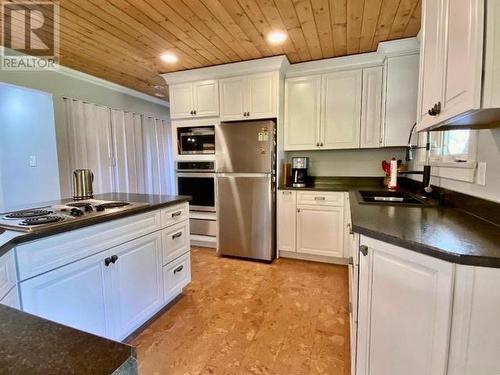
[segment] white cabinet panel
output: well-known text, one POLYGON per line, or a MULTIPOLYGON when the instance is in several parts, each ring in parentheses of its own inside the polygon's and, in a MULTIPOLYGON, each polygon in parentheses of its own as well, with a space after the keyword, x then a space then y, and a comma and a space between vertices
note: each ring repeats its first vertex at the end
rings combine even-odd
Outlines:
POLYGON ((189 221, 187 220, 183 222, 172 226, 167 229, 162 231, 163 249, 162 264, 165 265, 175 259, 182 255, 190 250, 190 230, 189 221))
POLYGON ((385 65, 386 73, 386 78, 384 128, 384 147, 407 146, 409 133, 417 118, 418 86, 419 62, 419 54, 413 54, 409 55, 391 57, 387 58, 385 65))
POLYGON ((297 223, 297 252, 308 254, 338 257, 343 257, 343 243, 344 231, 343 233, 344 212, 342 207, 326 207, 304 206, 298 206, 297 223))
POLYGON ((16 268, 14 250, 12 250, 0 257, 0 300, 16 285, 17 276, 16 275, 16 268))
POLYGON ((0 304, 13 308, 20 309, 20 305, 18 289, 17 287, 13 287, 0 301, 0 304))
POLYGON ((366 256, 360 255, 358 336, 357 375, 442 375, 446 374, 451 313, 453 270, 453 264, 362 236, 361 244, 368 247, 366 256))
POLYGON ((278 250, 296 252, 296 218, 297 214, 296 199, 296 192, 289 190, 280 190, 278 193, 278 226, 277 230, 278 246, 278 250))
POLYGON ((193 92, 194 104, 193 109, 195 112, 195 117, 199 117, 216 116, 219 114, 219 100, 218 81, 214 80, 206 80, 208 81, 195 82, 193 85, 193 92))
POLYGON ((336 206, 343 207, 344 205, 345 193, 341 192, 310 191, 298 191, 297 194, 297 205, 305 205, 336 206))
POLYGON ((360 148, 377 148, 381 146, 382 140, 381 128, 382 120, 382 97, 383 75, 383 67, 376 67, 363 69, 362 102, 361 125, 361 131, 360 148))
POLYGON ((360 127, 361 105, 362 70, 352 70, 339 72, 323 75, 323 104, 321 125, 322 124, 321 144, 323 149, 358 148, 360 144, 360 127))
POLYGON ((112 272, 113 282, 113 292, 111 296, 111 304, 114 328, 113 337, 120 340, 124 338, 143 323, 163 305, 163 285, 161 265, 162 249, 162 240, 160 231, 151 234, 124 244, 109 251, 111 255, 117 257, 116 261, 109 267, 112 272))
POLYGON ((172 119, 192 117, 192 113, 191 113, 194 109, 193 84, 187 83, 188 84, 169 85, 170 116, 172 119))
POLYGON ((188 253, 178 258, 172 262, 167 265, 163 267, 164 290, 165 296, 165 302, 169 302, 176 296, 181 293, 183 288, 191 281, 191 274, 190 251, 188 253))
POLYGON ((444 68, 443 60, 444 56, 443 51, 444 47, 442 38, 443 26, 443 19, 445 0, 424 0, 422 7, 422 39, 420 67, 420 88, 418 120, 420 124, 432 124, 435 120, 427 113, 436 104, 441 101, 442 85, 442 79, 444 68))
POLYGON ((249 119, 269 118, 276 117, 277 113, 277 73, 266 73, 262 74, 254 75, 248 78, 248 88, 246 102, 247 112, 249 112, 249 119))
POLYGON ((236 78, 231 78, 220 80, 220 96, 221 106, 220 111, 221 121, 227 121, 243 119, 244 118, 243 113, 246 112, 245 104, 246 86, 247 83, 245 77, 234 77, 236 78))
POLYGON ((287 79, 285 85, 285 150, 298 150, 317 149, 319 144, 320 131, 321 86, 321 76, 311 76, 287 79))
POLYGON ((472 109, 480 108, 481 92, 481 78, 483 62, 482 56, 483 40, 483 24, 484 1, 472 0, 447 0, 446 30, 445 34, 446 52, 444 86, 441 117, 450 118, 472 109))
POLYGON ((104 259, 108 256, 108 252, 103 252, 68 265, 20 283, 20 290, 22 301, 23 311, 63 324, 102 336, 111 337, 111 317, 108 307, 112 292, 109 274, 109 267, 105 266, 104 259))
POLYGON ((165 208, 161 210, 161 227, 164 228, 183 221, 187 220, 189 217, 189 206, 187 202, 182 204, 173 206, 165 208))

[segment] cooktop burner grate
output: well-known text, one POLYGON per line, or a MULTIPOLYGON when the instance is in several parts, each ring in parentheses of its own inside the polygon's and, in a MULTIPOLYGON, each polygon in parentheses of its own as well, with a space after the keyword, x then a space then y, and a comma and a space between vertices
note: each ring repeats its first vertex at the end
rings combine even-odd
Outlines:
POLYGON ((45 216, 29 218, 22 221, 19 225, 28 226, 32 226, 46 224, 58 222, 64 220, 64 218, 60 216, 55 216, 51 215, 53 216, 45 216))
POLYGON ((29 210, 14 212, 6 215, 5 218, 10 219, 22 219, 35 218, 43 216, 52 214, 53 212, 49 210, 46 210, 36 209, 34 210, 29 210))

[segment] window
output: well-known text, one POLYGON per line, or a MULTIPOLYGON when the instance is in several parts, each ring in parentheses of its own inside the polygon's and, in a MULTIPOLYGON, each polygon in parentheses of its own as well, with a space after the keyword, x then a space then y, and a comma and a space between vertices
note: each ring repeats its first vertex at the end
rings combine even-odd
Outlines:
POLYGON ((462 129, 458 130, 454 130, 430 133, 431 151, 431 161, 439 163, 467 163, 476 161, 476 132, 468 129, 462 129))

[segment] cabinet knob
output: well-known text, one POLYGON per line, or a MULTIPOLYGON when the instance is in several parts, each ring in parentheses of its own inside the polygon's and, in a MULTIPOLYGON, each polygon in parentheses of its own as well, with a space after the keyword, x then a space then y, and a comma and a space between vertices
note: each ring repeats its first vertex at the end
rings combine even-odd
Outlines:
POLYGON ((197 113, 197 111, 195 110, 193 110, 193 114, 196 115, 197 113))
POLYGON ((320 145, 320 147, 323 147, 323 142, 321 142, 320 145))
POLYGON ((297 209, 297 213, 300 213, 301 212, 300 209, 297 209))
POLYGON ((191 116, 192 115, 194 114, 192 109, 190 112, 191 116))
POLYGON ((104 259, 105 266, 108 267, 112 262, 111 257, 108 257, 104 259))
POLYGON ((319 142, 317 142, 316 145, 318 148, 320 146, 319 142))
POLYGON ((365 245, 360 245, 359 249, 360 251, 363 255, 363 256, 367 256, 368 254, 368 247, 365 245))
POLYGON ((110 259, 113 264, 118 260, 118 256, 116 255, 112 255, 110 259))

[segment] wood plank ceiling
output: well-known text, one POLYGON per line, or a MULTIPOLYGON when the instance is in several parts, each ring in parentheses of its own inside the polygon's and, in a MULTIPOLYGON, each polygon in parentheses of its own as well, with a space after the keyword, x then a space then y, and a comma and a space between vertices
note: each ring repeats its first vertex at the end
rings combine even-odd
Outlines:
POLYGON ((379 42, 407 37, 415 36, 420 28, 421 0, 60 0, 61 64, 151 95, 168 95, 161 73, 195 68, 284 54, 293 63, 374 51, 379 42), (285 31, 289 37, 282 45, 273 45, 267 42, 266 35, 274 30, 285 31), (159 59, 163 52, 174 52, 179 58, 176 64, 168 64, 159 59))

